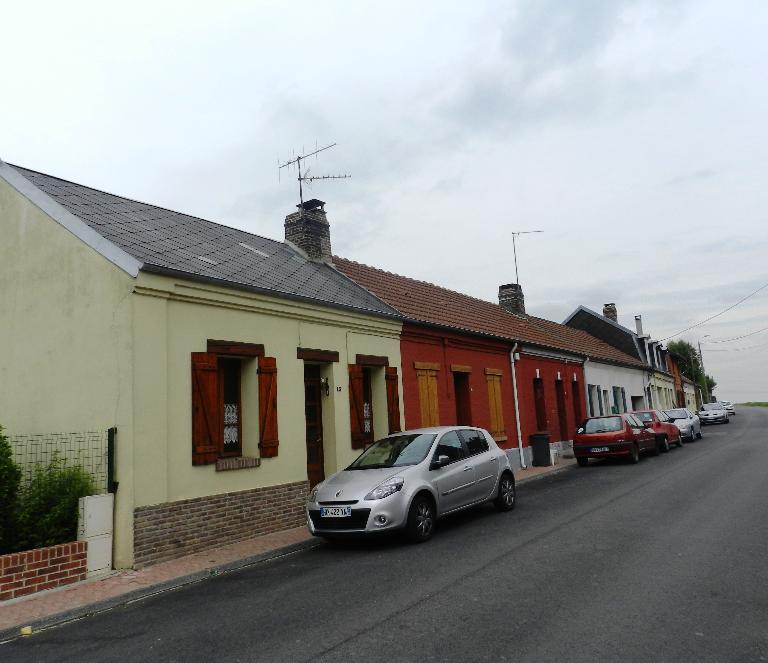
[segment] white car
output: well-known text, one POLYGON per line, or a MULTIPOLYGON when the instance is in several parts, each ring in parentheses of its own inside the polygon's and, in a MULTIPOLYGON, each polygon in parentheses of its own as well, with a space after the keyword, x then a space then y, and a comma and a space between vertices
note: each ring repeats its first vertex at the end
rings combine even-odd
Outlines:
POLYGON ((735 408, 732 402, 728 401, 720 401, 720 402, 723 406, 727 412, 729 416, 735 415, 735 408))
POLYGON ((306 504, 307 525, 311 534, 328 538, 349 534, 368 534, 403 529, 414 543, 425 541, 432 536, 438 517, 478 504, 492 501, 499 511, 508 511, 514 508, 516 500, 514 475, 507 454, 499 448, 487 430, 469 427, 452 426, 427 428, 396 433, 375 442, 345 469, 334 474, 311 489, 306 504))
POLYGON ((666 410, 665 413, 680 430, 681 437, 687 441, 694 441, 692 440, 702 438, 700 417, 686 408, 675 408, 677 409, 666 410))

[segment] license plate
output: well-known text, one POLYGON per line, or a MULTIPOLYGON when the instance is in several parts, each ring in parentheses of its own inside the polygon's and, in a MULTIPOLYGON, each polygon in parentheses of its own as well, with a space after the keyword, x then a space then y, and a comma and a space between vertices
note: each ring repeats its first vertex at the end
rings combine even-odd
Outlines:
POLYGON ((341 506, 339 507, 321 507, 321 517, 331 517, 335 518, 340 517, 351 517, 352 513, 351 506, 341 506))
POLYGON ((609 447, 595 447, 590 449, 591 452, 594 453, 606 452, 609 451, 609 447))

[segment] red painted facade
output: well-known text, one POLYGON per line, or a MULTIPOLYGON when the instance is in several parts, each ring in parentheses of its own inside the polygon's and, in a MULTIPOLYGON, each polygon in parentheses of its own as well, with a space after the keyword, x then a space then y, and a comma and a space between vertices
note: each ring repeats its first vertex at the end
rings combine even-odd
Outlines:
MULTIPOLYGON (((465 422, 491 430, 491 407, 488 389, 486 369, 501 372, 501 401, 503 416, 504 437, 498 440, 500 447, 518 447, 510 352, 515 347, 513 343, 405 322, 403 327, 401 346, 404 414, 406 429, 417 428, 423 426, 417 368, 427 364, 436 366, 437 398, 440 425, 455 425, 462 416, 461 395, 456 392, 464 378, 469 380, 469 406, 471 421, 465 422), (455 379, 457 371, 467 376, 455 379)), ((529 436, 538 430, 536 400, 534 396, 534 379, 541 380, 538 419, 542 421, 552 440, 572 439, 576 427, 584 415, 584 378, 581 360, 554 359, 527 354, 523 351, 516 363, 516 371, 523 446, 527 446, 529 436), (574 393, 578 394, 578 413, 574 408, 574 393)))

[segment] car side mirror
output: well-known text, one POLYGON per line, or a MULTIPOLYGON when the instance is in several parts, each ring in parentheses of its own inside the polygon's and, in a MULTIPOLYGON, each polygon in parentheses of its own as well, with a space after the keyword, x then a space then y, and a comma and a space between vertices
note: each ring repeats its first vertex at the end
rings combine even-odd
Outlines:
POLYGON ((439 469, 446 465, 450 463, 450 458, 446 455, 440 455, 430 463, 430 470, 439 469))

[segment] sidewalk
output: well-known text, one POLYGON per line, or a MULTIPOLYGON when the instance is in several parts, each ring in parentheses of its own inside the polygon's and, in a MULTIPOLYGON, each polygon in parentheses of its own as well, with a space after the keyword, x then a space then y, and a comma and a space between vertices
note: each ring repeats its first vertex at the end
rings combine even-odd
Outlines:
MULTIPOLYGON (((31 626, 33 632, 110 609, 149 596, 203 580, 209 577, 236 570, 263 561, 322 544, 309 534, 305 527, 297 527, 198 553, 139 570, 117 571, 108 576, 0 603, 0 642, 19 636, 21 627, 31 626)), ((515 472, 518 485, 570 468, 576 463, 573 459, 560 459, 559 464, 551 467, 533 467, 515 472)))

